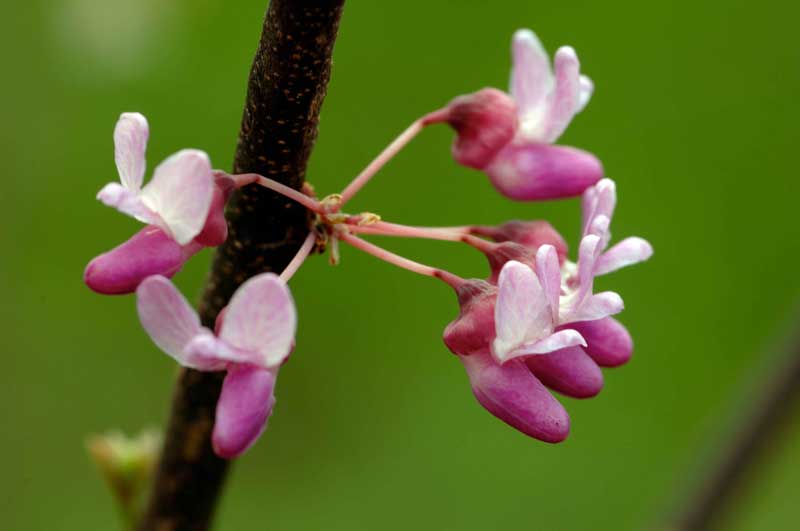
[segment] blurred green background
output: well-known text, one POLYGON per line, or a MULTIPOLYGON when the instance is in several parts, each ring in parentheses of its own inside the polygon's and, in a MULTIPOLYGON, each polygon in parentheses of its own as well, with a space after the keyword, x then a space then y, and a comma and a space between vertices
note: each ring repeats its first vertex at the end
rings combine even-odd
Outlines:
MULTIPOLYGON (((337 191, 414 118, 459 94, 487 86, 507 87, 510 34, 519 27, 532 27, 552 53, 559 44, 573 44, 597 88, 594 99, 561 140, 596 152, 618 184, 620 203, 614 223, 616 238, 637 234, 652 241, 657 253, 650 262, 604 279, 603 287, 620 291, 628 308, 621 316, 637 340, 631 364, 608 372, 605 391, 590 401, 564 400, 574 422, 570 440, 554 447, 528 439, 490 416, 472 398, 463 368, 441 343, 441 331, 457 312, 454 296, 439 283, 403 272, 347 247, 337 268, 315 258, 291 281, 301 317, 297 351, 280 375, 277 407, 265 437, 235 465, 218 516, 217 530, 418 529, 637 530, 650 528, 709 460, 751 398, 741 393, 777 359, 778 338, 790 329, 798 294, 797 139, 800 48, 795 45, 798 4, 779 1, 673 2, 350 1, 346 7, 309 177, 321 194, 337 191)), ((4 75, 0 90, 0 146, 6 183, 0 199, 2 322, 0 528, 11 530, 114 529, 117 523, 110 497, 82 446, 87 434, 117 427, 130 432, 165 422, 176 366, 153 346, 137 322, 133 298, 96 296, 80 282, 85 262, 131 235, 138 224, 93 200, 98 188, 116 178, 111 133, 120 111, 141 111, 150 119, 149 167, 181 147, 206 149, 217 167, 231 168, 248 72, 267 2, 207 0, 36 0, 7 6, 0 46, 4 75)), ((450 131, 435 127, 413 143, 354 202, 351 209, 376 211, 390 221, 435 225, 500 222, 510 218, 549 218, 574 245, 580 224, 578 201, 528 205, 503 200, 480 174, 454 165, 449 155, 450 131)), ((795 529, 800 513, 800 421, 764 462, 725 528, 737 530, 795 529)), ((468 277, 486 274, 482 257, 452 244, 382 240, 385 246, 468 277)), ((188 296, 199 295, 211 254, 205 251, 175 279, 188 296)))

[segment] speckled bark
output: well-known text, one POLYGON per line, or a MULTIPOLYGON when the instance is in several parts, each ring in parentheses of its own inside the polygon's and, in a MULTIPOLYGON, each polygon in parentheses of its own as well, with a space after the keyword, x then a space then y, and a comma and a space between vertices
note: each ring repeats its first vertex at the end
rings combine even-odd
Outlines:
MULTIPOLYGON (((233 169, 235 173, 256 172, 298 189, 304 182, 307 161, 316 138, 318 118, 330 73, 331 56, 344 0, 273 0, 268 9, 258 50, 250 73, 247 96, 233 169)), ((210 528, 211 520, 227 470, 227 463, 214 455, 210 443, 215 408, 224 374, 183 370, 177 383, 165 444, 149 505, 139 527, 141 531, 205 530, 210 528)), ((251 276, 264 272, 282 270, 295 254, 307 233, 308 217, 303 208, 279 195, 252 184, 233 195, 226 213, 229 229, 228 241, 218 248, 200 307, 203 324, 212 328, 217 315, 226 304, 238 286, 251 276)))

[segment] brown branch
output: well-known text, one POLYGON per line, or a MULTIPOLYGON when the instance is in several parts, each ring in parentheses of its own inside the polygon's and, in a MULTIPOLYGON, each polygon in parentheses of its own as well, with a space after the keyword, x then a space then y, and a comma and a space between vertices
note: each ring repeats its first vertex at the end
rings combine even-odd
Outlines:
POLYGON ((766 376, 756 391, 757 395, 751 409, 745 416, 733 437, 726 436, 722 452, 718 459, 704 475, 698 487, 686 501, 685 506, 674 516, 672 524, 666 527, 671 531, 705 531, 717 528, 735 499, 743 493, 746 479, 752 476, 755 466, 784 431, 800 395, 800 331, 795 331, 794 336, 786 345, 784 357, 766 376))
MULTIPOLYGON (((258 49, 250 72, 247 95, 233 169, 235 173, 256 172, 298 189, 304 182, 307 161, 316 138, 318 119, 330 74, 331 58, 344 0, 272 0, 268 8, 258 49)), ((183 370, 177 383, 164 447, 148 508, 139 525, 139 531, 205 530, 209 527, 227 470, 227 463, 214 455, 210 442, 216 404, 224 374, 183 370)), ((280 271, 287 265, 300 246, 308 230, 308 215, 304 208, 266 189, 251 184, 232 196, 226 213, 229 229, 228 241, 218 248, 200 307, 203 324, 213 328, 216 317, 239 285, 251 276, 267 271, 280 271)))

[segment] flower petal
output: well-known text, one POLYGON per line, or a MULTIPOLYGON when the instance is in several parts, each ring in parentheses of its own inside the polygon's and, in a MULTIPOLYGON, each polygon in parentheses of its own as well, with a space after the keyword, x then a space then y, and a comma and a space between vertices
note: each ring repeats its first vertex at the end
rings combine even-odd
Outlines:
POLYGON ((595 362, 604 367, 615 367, 626 363, 632 355, 633 343, 630 335, 625 326, 611 316, 599 320, 571 323, 569 327, 575 329, 583 335, 587 342, 586 352, 595 362))
POLYGON ((600 319, 621 312, 624 308, 624 304, 622 299, 617 293, 608 291, 589 296, 565 319, 560 322, 565 323, 580 321, 588 321, 600 319))
POLYGON ((565 329, 552 334, 541 340, 523 345, 513 351, 507 355, 507 359, 511 359, 523 356, 542 355, 570 347, 586 346, 586 342, 582 336, 574 330, 565 329))
POLYGON ((181 244, 186 244, 201 232, 205 223, 211 204, 214 192, 214 181, 208 156, 203 151, 193 150, 183 150, 168 158, 156 168, 153 178, 142 191, 142 200, 145 205, 160 216, 164 228, 181 244))
POLYGON ((552 143, 563 133, 580 107, 580 66, 578 58, 573 48, 568 46, 563 46, 557 50, 554 61, 555 77, 555 87, 550 99, 550 103, 547 113, 545 135, 543 141, 552 143))
POLYGON ((217 407, 212 442, 215 453, 225 459, 235 458, 243 453, 255 442, 265 429, 275 403, 274 390, 276 376, 272 371, 250 366, 232 367, 225 378, 217 407))
POLYGON ((550 309, 552 322, 556 322, 558 318, 561 282, 561 277, 558 254, 554 246, 548 244, 540 246, 537 251, 535 263, 537 276, 541 284, 550 309))
POLYGON ((244 351, 250 351, 257 354, 254 362, 264 368, 278 367, 291 352, 297 325, 296 309, 290 292, 285 283, 272 273, 265 273, 251 278, 237 289, 226 311, 225 318, 220 330, 220 337, 230 345, 244 351))
POLYGON ((174 286, 169 280, 161 276, 153 276, 144 280, 137 289, 137 308, 140 320, 145 330, 156 345, 183 365, 187 364, 185 348, 194 337, 204 332, 197 314, 185 298, 174 286))
POLYGON ((146 119, 141 113, 123 113, 116 124, 114 132, 115 160, 122 185, 129 190, 136 191, 140 190, 142 184, 146 166, 145 154, 149 133, 149 127, 146 119))
POLYGON ((576 113, 581 112, 586 106, 589 102, 594 91, 594 84, 592 80, 588 77, 582 74, 579 79, 579 85, 580 85, 578 106, 576 113))
POLYGON ((552 145, 536 142, 513 142, 501 150, 485 170, 495 188, 504 195, 512 199, 525 201, 563 198, 578 196, 603 177, 604 172, 602 164, 592 153, 572 147, 552 145))
POLYGON ((96 197, 100 201, 107 206, 111 207, 144 223, 151 224, 155 224, 159 222, 158 216, 147 207, 142 201, 139 192, 127 188, 117 183, 107 183, 98 193, 96 197))
POLYGON ((641 262, 650 258, 653 253, 653 249, 650 243, 643 239, 638 237, 629 237, 613 246, 599 257, 595 266, 595 276, 603 275, 621 268, 641 262))
POLYGON ((591 232, 592 224, 598 216, 605 216, 609 221, 612 219, 616 204, 616 186, 614 181, 608 178, 604 178, 598 182, 594 187, 587 189, 583 196, 582 207, 583 214, 582 229, 582 236, 585 236, 591 232))
POLYGON ((232 364, 239 364, 252 363, 254 356, 248 352, 242 352, 230 346, 224 341, 218 338, 211 333, 207 331, 193 337, 191 341, 184 347, 184 365, 201 371, 219 371, 224 370, 232 364))
POLYGON ((496 363, 488 353, 459 356, 468 374, 474 396, 485 409, 498 418, 526 435, 546 442, 555 443, 565 440, 569 432, 569 416, 563 407, 547 390, 521 360, 514 360, 502 365, 496 363))
POLYGON ((546 386, 555 391, 574 398, 588 398, 597 395, 603 387, 603 376, 599 367, 581 347, 571 347, 540 356, 531 356, 525 359, 525 363, 535 376, 541 380, 546 386))
POLYGON ((169 278, 179 271, 186 260, 202 247, 192 243, 182 247, 158 227, 150 225, 141 230, 127 241, 113 249, 93 259, 88 265, 84 273, 84 281, 93 291, 104 294, 125 294, 134 292, 141 282, 149 276, 160 275, 169 278))
POLYGON ((512 53, 513 63, 511 75, 510 92, 517 105, 519 117, 523 121, 539 121, 543 113, 547 95, 551 91, 554 81, 548 56, 537 36, 529 29, 521 29, 514 33, 512 41, 512 53))
POLYGON ((512 352, 524 345, 535 342, 550 335, 553 325, 550 309, 543 289, 535 273, 528 266, 516 261, 508 261, 501 271, 498 283, 498 295, 495 307, 495 317, 496 337, 492 344, 492 352, 500 364, 510 358, 512 352))

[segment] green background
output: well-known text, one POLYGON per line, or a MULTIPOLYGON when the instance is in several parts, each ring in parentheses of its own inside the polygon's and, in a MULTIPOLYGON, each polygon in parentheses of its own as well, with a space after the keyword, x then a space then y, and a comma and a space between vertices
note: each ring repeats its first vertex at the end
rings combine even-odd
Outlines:
MULTIPOLYGON (((636 353, 628 366, 607 372, 606 389, 589 401, 564 400, 574 423, 569 441, 552 447, 525 437, 490 416, 473 400, 461 364, 444 348, 440 333, 457 312, 454 295, 442 284, 395 269, 348 247, 338 268, 313 258, 291 282, 301 319, 295 354, 280 374, 277 408, 263 439, 235 465, 219 512, 217 530, 408 530, 650 530, 714 456, 751 397, 744 392, 778 360, 780 339, 790 328, 798 295, 797 140, 800 49, 796 44, 797 3, 774 1, 670 2, 350 1, 346 6, 318 143, 307 175, 321 194, 337 191, 411 120, 461 94, 485 86, 507 87, 510 35, 519 27, 533 27, 551 52, 565 42, 574 46, 597 88, 592 102, 560 141, 595 151, 618 184, 620 203, 614 223, 615 236, 640 235, 651 240, 657 252, 650 262, 603 279, 603 287, 621 292, 628 307, 621 317, 636 338, 636 353)), ((231 168, 247 75, 266 5, 263 1, 177 0, 40 0, 6 6, 0 44, 4 74, 0 89, 0 151, 4 172, 0 204, 2 322, 0 528, 11 530, 112 530, 118 522, 108 494, 82 447, 87 434, 117 427, 131 432, 164 423, 177 367, 154 347, 139 326, 132 297, 100 297, 80 282, 86 261, 131 235, 138 224, 96 202, 94 195, 103 184, 116 179, 111 132, 120 111, 141 111, 150 119, 149 167, 183 146, 205 149, 217 167, 231 168)), ((481 174, 454 165, 448 153, 452 134, 443 126, 425 132, 358 196, 351 209, 376 211, 391 221, 433 225, 500 222, 510 218, 549 218, 575 246, 580 214, 578 201, 526 205, 502 199, 481 174)), ((799 421, 771 450, 724 529, 796 529, 800 513, 799 421)), ((387 247, 469 277, 486 275, 482 257, 455 244, 383 240, 387 247)), ((211 254, 207 250, 188 265, 175 281, 189 297, 199 295, 211 254)))

